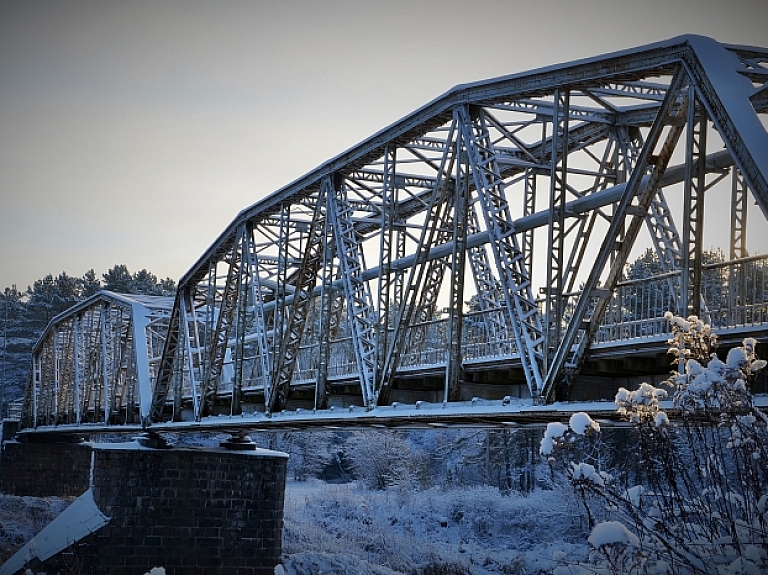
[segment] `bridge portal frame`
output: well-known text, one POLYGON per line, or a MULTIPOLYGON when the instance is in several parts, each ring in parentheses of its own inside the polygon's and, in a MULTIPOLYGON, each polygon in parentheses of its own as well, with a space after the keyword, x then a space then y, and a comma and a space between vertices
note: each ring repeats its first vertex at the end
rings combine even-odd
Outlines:
POLYGON ((165 343, 174 298, 165 296, 131 295, 102 290, 53 318, 37 342, 32 353, 32 373, 27 388, 21 420, 24 427, 52 426, 88 423, 139 423, 148 419, 156 367, 165 343))

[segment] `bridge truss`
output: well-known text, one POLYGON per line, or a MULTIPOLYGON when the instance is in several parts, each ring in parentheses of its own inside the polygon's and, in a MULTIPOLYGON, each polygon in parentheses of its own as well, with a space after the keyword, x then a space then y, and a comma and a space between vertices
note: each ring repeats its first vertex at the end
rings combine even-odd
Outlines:
POLYGON ((151 402, 139 408, 146 424, 240 414, 247 409, 271 414, 296 405, 321 410, 341 403, 372 411, 411 389, 414 397, 440 403, 464 400, 483 372, 494 368, 536 403, 548 403, 566 391, 592 353, 623 353, 649 339, 664 341, 663 311, 701 315, 719 328, 767 335, 765 260, 746 253, 748 203, 755 201, 760 210, 749 225, 764 231, 768 212, 768 49, 722 45, 709 38, 686 36, 660 43, 582 61, 459 86, 241 212, 180 281, 152 385, 151 402), (704 208, 709 190, 727 185, 731 196, 729 262, 711 263, 704 259, 704 208), (627 281, 625 265, 647 247, 656 255, 661 274, 649 280, 627 281))
POLYGON ((50 323, 33 350, 32 372, 22 415, 23 426, 29 427, 92 423, 117 424, 140 424, 142 407, 150 404, 156 367, 164 345, 173 303, 173 297, 125 295, 106 291, 101 291, 54 318, 50 323))

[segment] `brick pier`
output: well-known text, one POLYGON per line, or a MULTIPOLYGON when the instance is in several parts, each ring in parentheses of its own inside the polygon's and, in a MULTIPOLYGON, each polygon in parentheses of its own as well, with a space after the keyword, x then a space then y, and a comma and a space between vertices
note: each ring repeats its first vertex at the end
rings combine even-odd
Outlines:
POLYGON ((0 491, 8 495, 42 497, 53 496, 81 496, 89 487, 91 460, 90 444, 74 441, 68 441, 47 443, 8 441, 2 443, 2 461, 0 465, 0 491))
MULTIPOLYGON (((33 571, 54 573, 58 567, 76 563, 90 572, 120 575, 142 575, 155 566, 164 567, 168 575, 195 573, 203 575, 272 575, 282 553, 283 509, 287 455, 267 450, 235 451, 223 448, 189 448, 151 449, 134 442, 122 444, 92 444, 93 469, 89 495, 100 513, 108 518, 105 524, 54 556, 35 563, 33 571)), ((71 528, 63 514, 59 525, 55 521, 46 529, 55 537, 71 528)))

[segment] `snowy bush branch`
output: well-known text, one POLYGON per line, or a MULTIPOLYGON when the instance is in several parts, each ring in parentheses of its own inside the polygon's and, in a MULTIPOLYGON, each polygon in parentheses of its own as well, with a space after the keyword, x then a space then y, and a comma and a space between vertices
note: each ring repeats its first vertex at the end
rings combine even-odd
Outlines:
POLYGON ((731 349, 723 362, 713 350, 717 340, 712 328, 695 316, 683 319, 667 313, 673 332, 669 345, 678 368, 660 388, 644 383, 636 390, 619 389, 615 399, 620 416, 632 423, 642 476, 640 483, 624 490, 608 473, 598 472, 592 464, 571 461, 579 432, 599 434, 599 426, 589 424, 588 414, 576 414, 576 425, 550 424, 541 445, 541 452, 551 463, 566 454, 567 474, 585 506, 591 523, 598 516, 605 520, 594 523, 589 541, 594 550, 589 563, 569 567, 555 573, 715 573, 724 575, 768 572, 768 472, 765 465, 768 460, 768 417, 755 407, 749 389, 755 374, 767 364, 755 355, 756 340, 746 337, 741 346, 731 349), (673 392, 673 405, 682 418, 673 425, 659 403, 669 396, 667 389, 673 392))

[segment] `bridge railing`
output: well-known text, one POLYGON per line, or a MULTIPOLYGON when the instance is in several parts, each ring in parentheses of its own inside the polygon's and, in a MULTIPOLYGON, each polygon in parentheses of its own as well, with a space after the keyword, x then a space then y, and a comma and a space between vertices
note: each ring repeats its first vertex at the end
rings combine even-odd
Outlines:
POLYGON ((722 263, 706 265, 703 272, 702 293, 708 308, 709 316, 708 320, 712 326, 719 330, 756 326, 768 323, 768 255, 759 255, 722 263))
MULTIPOLYGON (((595 347, 663 341, 670 336, 669 324, 663 315, 670 310, 679 314, 679 271, 651 277, 618 282, 591 345, 595 347)), ((722 334, 729 330, 768 325, 768 254, 741 259, 704 265, 702 276, 702 318, 722 334)), ((469 365, 515 361, 519 359, 515 342, 508 327, 494 337, 489 337, 483 311, 472 311, 464 316, 462 343, 462 360, 469 365)), ((401 356, 398 369, 404 372, 425 371, 443 368, 447 360, 448 320, 442 316, 411 327, 408 346, 401 356)), ((327 375, 329 381, 353 381, 358 375, 352 339, 346 333, 332 340, 327 375)), ((292 385, 313 385, 318 378, 319 344, 315 336, 300 347, 292 385)), ((243 351, 242 389, 246 392, 260 392, 269 381, 270 374, 263 374, 255 345, 249 344, 243 351)), ((150 372, 154 375, 156 361, 164 334, 152 322, 147 331, 147 340, 150 372)), ((224 395, 232 392, 234 378, 234 347, 227 354, 218 391, 224 395)), ((563 309, 563 321, 567 324, 576 294, 565 294, 559 299, 563 309)), ((182 391, 183 401, 190 401, 192 394, 188 374, 184 373, 182 391)))
MULTIPOLYGON (((663 340, 671 335, 669 322, 664 316, 668 310, 681 315, 687 315, 679 307, 679 271, 640 279, 623 281, 616 286, 593 341, 593 346, 617 344, 630 341, 663 340)), ((726 330, 768 325, 768 255, 757 255, 750 257, 704 265, 702 276, 702 318, 721 333, 726 330)), ((490 340, 482 325, 482 312, 475 312, 465 317, 462 357, 465 362, 478 362, 496 360, 509 360, 517 358, 515 339, 507 337, 490 340)), ((399 365, 404 369, 429 368, 438 365, 445 365, 447 343, 444 337, 434 336, 404 354, 399 365)), ((437 334, 446 334, 447 319, 432 321, 437 327, 431 331, 437 334)), ((570 299, 567 294, 561 299, 564 310, 564 321, 568 321, 570 299)))
MULTIPOLYGON (((635 280, 622 281, 616 287, 591 345, 597 347, 665 340, 670 334, 669 321, 663 316, 668 310, 680 314, 678 289, 679 271, 635 280)), ((768 254, 741 259, 704 265, 702 277, 703 319, 720 331, 768 324, 768 254)), ((430 370, 445 367, 447 359, 448 319, 439 317, 411 327, 408 346, 400 358, 398 369, 402 371, 430 370)), ((462 359, 467 365, 514 361, 518 359, 516 344, 509 329, 493 338, 489 337, 484 321, 484 311, 476 311, 465 314, 462 341, 462 359)), ((352 339, 347 334, 332 340, 327 375, 329 381, 355 380, 358 376, 352 339)), ((314 385, 319 373, 319 343, 315 337, 300 347, 292 385, 314 385)), ((261 391, 269 380, 269 374, 261 373, 261 363, 253 352, 245 355, 242 387, 244 391, 261 391)), ((232 390, 232 357, 228 355, 219 391, 226 394, 232 390)), ((564 310, 563 321, 567 323, 575 294, 564 294, 560 300, 564 310)))
POLYGON ((644 338, 653 338, 670 334, 669 323, 663 315, 668 311, 677 312, 677 286, 679 273, 670 273, 642 279, 620 282, 615 289, 593 340, 592 345, 608 344, 644 338))
MULTIPOLYGON (((722 334, 726 330, 766 325, 768 321, 768 255, 759 255, 741 259, 704 265, 702 272, 701 297, 701 318, 722 334)), ((600 323, 593 345, 616 343, 627 340, 662 337, 670 334, 669 322, 663 317, 667 310, 682 315, 687 315, 679 308, 678 285, 679 271, 642 279, 620 282, 615 290, 605 314, 600 323)))

